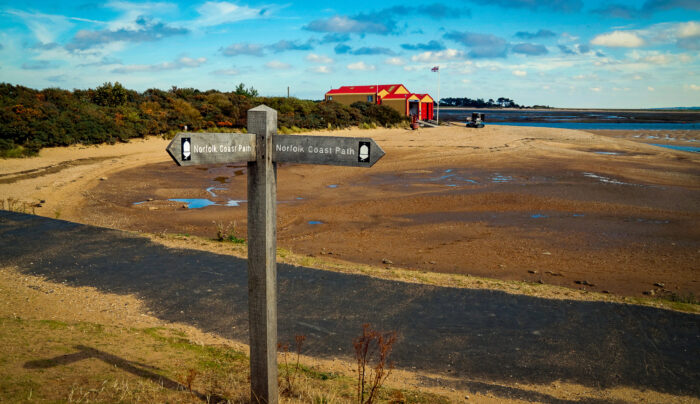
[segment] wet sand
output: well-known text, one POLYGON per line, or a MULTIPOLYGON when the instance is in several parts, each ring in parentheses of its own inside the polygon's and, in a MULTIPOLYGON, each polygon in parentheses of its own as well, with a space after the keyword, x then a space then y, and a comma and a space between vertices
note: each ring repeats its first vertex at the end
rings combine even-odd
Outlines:
MULTIPOLYGON (((420 271, 467 274, 506 280, 523 280, 625 295, 700 294, 700 155, 645 145, 635 132, 600 133, 542 128, 490 126, 478 130, 456 127, 411 131, 395 129, 339 131, 330 135, 373 137, 388 154, 371 169, 318 166, 282 165, 278 171, 278 246, 297 253, 371 264, 380 267, 404 267, 420 271)), ((150 139, 139 147, 124 145, 103 153, 117 158, 0 185, 0 194, 32 200, 47 200, 35 213, 101 226, 154 233, 165 232, 215 237, 217 223, 236 222, 236 235, 245 237, 246 207, 246 168, 239 165, 183 168, 174 166, 163 150, 167 142, 150 139), (187 209, 185 203, 168 200, 178 198, 199 198, 218 203, 201 209, 187 209), (60 188, 40 182, 71 174, 60 188), (233 201, 240 206, 223 206, 233 201)), ((35 169, 43 164, 28 158, 21 170, 9 168, 6 160, 0 163, 1 178, 15 178, 10 173, 35 169)), ((678 144, 697 145, 700 136, 692 131, 676 136, 678 144)), ((79 149, 72 159, 98 157, 79 149)))

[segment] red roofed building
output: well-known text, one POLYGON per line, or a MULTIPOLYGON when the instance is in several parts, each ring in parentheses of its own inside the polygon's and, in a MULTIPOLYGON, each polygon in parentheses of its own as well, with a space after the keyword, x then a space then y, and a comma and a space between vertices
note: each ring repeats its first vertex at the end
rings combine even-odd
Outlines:
POLYGON ((403 84, 387 84, 383 85, 359 86, 343 86, 339 88, 328 91, 325 95, 325 101, 335 101, 345 105, 350 105, 357 101, 373 103, 390 107, 407 116, 415 115, 424 120, 433 119, 433 99, 427 94, 417 94, 411 93, 403 84))

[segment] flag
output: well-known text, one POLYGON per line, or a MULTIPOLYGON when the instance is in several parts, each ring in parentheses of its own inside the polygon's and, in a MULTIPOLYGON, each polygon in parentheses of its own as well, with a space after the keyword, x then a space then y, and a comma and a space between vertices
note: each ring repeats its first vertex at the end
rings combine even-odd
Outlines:
POLYGON ((439 66, 436 66, 431 69, 432 72, 436 72, 439 71, 439 66))

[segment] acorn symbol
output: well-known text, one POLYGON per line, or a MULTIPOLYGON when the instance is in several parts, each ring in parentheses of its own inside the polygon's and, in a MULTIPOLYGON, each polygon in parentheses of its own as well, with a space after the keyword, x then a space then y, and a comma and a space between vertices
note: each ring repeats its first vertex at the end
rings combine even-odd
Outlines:
POLYGON ((367 160, 369 156, 369 150, 368 146, 363 144, 360 148, 359 151, 359 156, 361 160, 367 160))
POLYGON ((189 137, 182 140, 182 159, 185 160, 190 160, 191 152, 191 146, 189 137))

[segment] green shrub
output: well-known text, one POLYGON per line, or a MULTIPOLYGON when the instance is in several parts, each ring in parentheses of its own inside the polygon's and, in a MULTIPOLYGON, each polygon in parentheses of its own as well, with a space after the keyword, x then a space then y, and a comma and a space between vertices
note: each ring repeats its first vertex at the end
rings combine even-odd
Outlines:
POLYGON ((349 106, 332 101, 316 101, 277 97, 257 97, 256 89, 239 85, 234 92, 202 91, 196 89, 174 87, 169 90, 149 89, 141 93, 126 89, 118 82, 105 84, 95 89, 67 91, 55 88, 37 90, 0 82, 0 157, 18 157, 36 154, 42 147, 123 142, 130 139, 154 135, 170 138, 186 126, 190 131, 215 130, 220 126, 227 131, 246 132, 247 111, 257 105, 265 104, 278 111, 279 133, 300 133, 308 130, 339 129, 357 126, 367 129, 379 125, 387 127, 405 124, 406 119, 393 109, 380 105, 359 102, 349 106))

